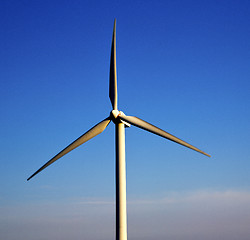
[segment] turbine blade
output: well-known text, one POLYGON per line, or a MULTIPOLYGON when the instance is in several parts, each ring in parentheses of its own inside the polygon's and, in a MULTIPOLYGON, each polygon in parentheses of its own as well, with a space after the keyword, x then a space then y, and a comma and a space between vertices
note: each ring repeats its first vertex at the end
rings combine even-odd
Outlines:
POLYGON ((82 144, 86 142, 92 138, 103 132, 110 122, 111 121, 109 117, 108 117, 96 125, 73 142, 60 152, 51 159, 39 169, 32 175, 27 179, 27 181, 29 180, 37 174, 53 163, 57 160, 65 155, 82 144))
POLYGON ((109 96, 111 101, 112 107, 113 105, 113 110, 117 110, 117 79, 116 62, 116 18, 114 21, 113 33, 112 42, 111 52, 110 65, 110 74, 109 91, 109 96))
POLYGON ((210 157, 210 155, 202 151, 188 143, 178 138, 151 124, 147 122, 136 117, 132 116, 119 115, 119 118, 133 125, 143 129, 160 136, 175 142, 179 144, 194 150, 207 156, 210 157))

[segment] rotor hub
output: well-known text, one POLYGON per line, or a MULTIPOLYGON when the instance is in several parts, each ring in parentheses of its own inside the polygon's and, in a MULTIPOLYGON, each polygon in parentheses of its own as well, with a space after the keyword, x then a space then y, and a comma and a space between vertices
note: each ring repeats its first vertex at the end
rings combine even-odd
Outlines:
POLYGON ((126 124, 125 125, 126 127, 130 127, 130 124, 126 122, 120 118, 118 117, 121 116, 126 116, 122 111, 114 110, 112 110, 110 114, 110 116, 112 120, 115 124, 120 123, 126 124))

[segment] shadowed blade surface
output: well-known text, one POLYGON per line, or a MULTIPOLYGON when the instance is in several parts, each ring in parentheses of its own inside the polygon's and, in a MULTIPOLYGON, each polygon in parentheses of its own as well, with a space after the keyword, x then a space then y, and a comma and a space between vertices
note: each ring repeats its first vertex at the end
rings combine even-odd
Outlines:
POLYGON ((86 142, 92 138, 96 136, 105 130, 105 129, 110 122, 111 121, 109 117, 107 118, 96 125, 88 131, 81 136, 79 138, 69 145, 55 156, 45 164, 32 175, 27 179, 27 181, 43 170, 51 164, 71 151, 82 144, 86 142))
POLYGON ((113 35, 112 40, 111 54, 110 63, 110 76, 109 91, 109 95, 113 108, 113 110, 117 110, 117 81, 116 64, 116 18, 114 21, 113 35))
POLYGON ((119 118, 133 125, 148 131, 153 133, 170 140, 182 145, 189 148, 194 150, 207 156, 210 157, 210 155, 202 151, 188 143, 174 136, 155 126, 145 121, 133 116, 128 116, 120 115, 119 118))

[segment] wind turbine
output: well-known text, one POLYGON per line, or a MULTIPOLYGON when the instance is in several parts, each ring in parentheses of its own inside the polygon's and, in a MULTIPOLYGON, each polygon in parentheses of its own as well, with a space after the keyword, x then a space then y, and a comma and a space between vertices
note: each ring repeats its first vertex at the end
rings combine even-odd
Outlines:
POLYGON ((116 240, 127 240, 127 221, 126 198, 126 180, 125 157, 125 127, 130 127, 130 124, 160 136, 196 151, 209 157, 211 156, 188 143, 149 123, 139 118, 132 116, 126 116, 122 111, 118 111, 117 77, 116 64, 116 18, 114 22, 112 41, 110 64, 110 72, 109 95, 113 109, 108 117, 96 125, 73 142, 56 155, 45 164, 26 180, 29 180, 57 160, 77 147, 104 131, 110 122, 111 120, 115 125, 115 132, 116 154, 116 240))

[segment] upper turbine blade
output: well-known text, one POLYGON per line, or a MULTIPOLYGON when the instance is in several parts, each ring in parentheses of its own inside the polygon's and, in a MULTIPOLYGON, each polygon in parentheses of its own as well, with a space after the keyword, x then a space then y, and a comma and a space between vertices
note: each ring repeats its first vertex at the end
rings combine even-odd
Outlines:
POLYGON ((96 125, 73 142, 55 156, 45 164, 32 175, 27 179, 27 181, 29 180, 44 169, 57 160, 62 157, 66 154, 82 144, 86 142, 92 138, 96 136, 105 130, 105 129, 110 122, 111 121, 109 117, 107 118, 96 125))
POLYGON ((117 110, 117 97, 118 99, 117 92, 117 79, 116 62, 116 18, 114 21, 113 35, 112 40, 111 54, 110 63, 110 74, 109 91, 109 95, 113 108, 113 110, 117 110))
POLYGON ((210 157, 210 155, 202 151, 188 143, 174 136, 155 126, 147 122, 136 117, 132 116, 119 115, 119 118, 133 125, 148 131, 153 133, 170 140, 182 145, 189 148, 194 150, 207 156, 210 157))

